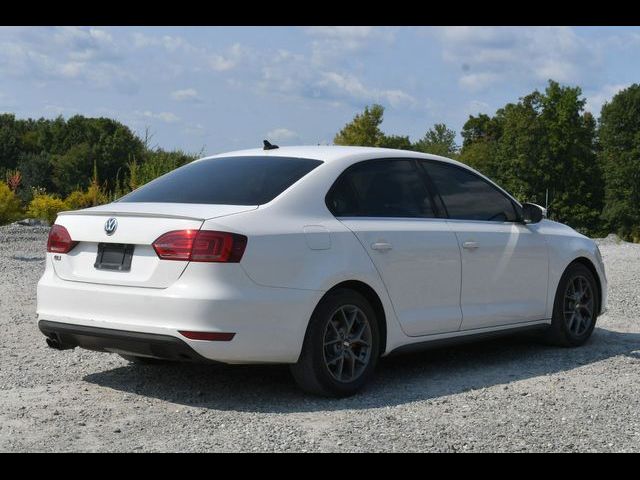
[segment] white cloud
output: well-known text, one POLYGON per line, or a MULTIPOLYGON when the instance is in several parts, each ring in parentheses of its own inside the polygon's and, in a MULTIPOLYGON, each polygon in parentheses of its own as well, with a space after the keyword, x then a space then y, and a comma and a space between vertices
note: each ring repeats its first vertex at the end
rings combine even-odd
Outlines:
MULTIPOLYGON (((56 49, 66 52, 68 56, 71 60, 84 62, 92 60, 98 61, 115 60, 122 57, 122 52, 120 48, 114 41, 112 36, 104 30, 97 28, 65 27, 57 27, 45 40, 47 44, 56 49)), ((47 48, 46 44, 40 46, 47 48)))
POLYGON ((43 86, 49 81, 68 80, 85 84, 93 88, 111 88, 124 93, 131 93, 137 90, 137 83, 130 71, 121 67, 124 57, 124 46, 117 44, 109 33, 99 28, 57 27, 55 28, 10 28, 0 30, 0 62, 4 76, 27 79, 43 86))
POLYGON ((305 88, 313 79, 315 72, 304 55, 296 54, 286 50, 281 49, 271 54, 271 61, 263 63, 260 68, 260 77, 257 83, 258 90, 268 93, 279 93, 287 95, 303 95, 305 88))
MULTIPOLYGON (((415 107, 419 103, 405 88, 394 81, 381 85, 371 85, 353 63, 352 57, 365 53, 379 42, 393 41, 394 31, 384 27, 351 27, 321 27, 304 29, 308 37, 305 44, 292 47, 299 50, 252 48, 237 42, 225 46, 196 44, 179 35, 155 34, 159 30, 147 29, 136 32, 122 33, 115 29, 75 27, 0 30, 0 61, 4 75, 26 78, 45 87, 50 82, 71 82, 93 89, 109 89, 128 94, 135 93, 150 77, 156 82, 183 82, 187 75, 205 77, 214 73, 236 89, 250 89, 259 94, 277 94, 289 101, 312 98, 324 101, 331 105, 350 104, 360 106, 364 103, 379 102, 391 107, 415 107)), ((202 102, 201 94, 194 87, 170 90, 170 99, 182 102, 202 102)), ((167 115, 162 121, 176 121, 167 115)))
POLYGON ((139 32, 134 32, 131 37, 133 40, 133 46, 140 49, 153 47, 156 48, 161 48, 169 53, 182 52, 180 53, 191 52, 195 52, 199 50, 182 37, 169 35, 155 36, 146 35, 139 32))
POLYGON ((606 84, 597 91, 591 94, 585 95, 587 99, 585 110, 591 112, 594 116, 599 116, 601 109, 605 102, 609 102, 617 93, 629 86, 628 84, 606 84))
POLYGON ((346 61, 351 60, 354 54, 372 48, 374 43, 381 42, 388 44, 392 43, 395 37, 394 30, 388 27, 354 26, 316 26, 314 27, 305 27, 304 31, 315 39, 311 45, 311 62, 316 65, 327 65, 333 62, 346 61))
POLYGON ((634 50, 640 47, 640 32, 636 31, 620 31, 609 35, 602 40, 603 46, 610 51, 613 49, 632 49, 634 50))
POLYGON ((266 134, 266 138, 271 141, 280 142, 285 142, 297 139, 300 137, 295 131, 290 130, 286 128, 277 128, 270 131, 266 134))
POLYGON ((200 100, 197 90, 193 88, 186 88, 188 89, 176 90, 171 93, 171 98, 177 101, 196 101, 200 100))
POLYGON ((444 60, 461 68, 459 83, 463 88, 476 92, 505 82, 536 83, 550 79, 566 83, 577 83, 588 74, 592 78, 602 67, 603 52, 599 46, 588 42, 569 27, 439 27, 431 30, 432 35, 442 42, 444 60))
POLYGON ((131 35, 134 47, 141 49, 154 48, 161 48, 168 54, 173 55, 177 55, 176 62, 187 62, 193 65, 206 65, 215 71, 222 72, 231 70, 238 66, 241 61, 250 54, 250 50, 237 42, 222 52, 204 47, 195 46, 182 37, 165 35, 161 36, 152 36, 136 32, 131 35))
POLYGON ((218 71, 224 71, 232 69, 237 63, 233 60, 225 57, 221 55, 216 54, 212 54, 209 59, 209 64, 213 70, 218 71))
POLYGON ((334 106, 342 106, 346 103, 360 107, 365 103, 379 102, 386 106, 397 107, 410 107, 415 108, 421 104, 412 95, 400 88, 388 87, 374 87, 363 82, 359 77, 345 68, 340 70, 327 68, 316 64, 304 55, 281 49, 269 55, 268 60, 263 63, 261 69, 261 77, 256 86, 259 93, 281 95, 288 100, 302 98, 320 100, 334 106))
POLYGON ((80 76, 83 72, 85 63, 81 62, 68 62, 60 65, 58 70, 60 74, 66 77, 73 78, 80 76))
POLYGON ((474 73, 472 74, 462 75, 459 79, 460 86, 471 91, 477 91, 482 90, 489 86, 500 79, 499 75, 491 73, 474 73))
POLYGON ((170 112, 157 112, 157 113, 146 110, 147 111, 136 111, 134 112, 136 116, 146 118, 152 119, 159 120, 166 123, 176 123, 180 121, 180 118, 174 114, 170 112))
POLYGON ((322 75, 315 85, 325 96, 341 97, 345 97, 367 102, 379 102, 388 104, 393 107, 412 106, 416 104, 416 100, 410 94, 398 89, 378 89, 365 86, 358 78, 350 74, 342 74, 334 72, 327 72, 322 75))
POLYGON ((374 42, 381 41, 389 44, 395 40, 395 33, 396 29, 391 27, 369 26, 315 26, 311 27, 304 27, 303 30, 312 37, 317 39, 313 46, 320 46, 335 47, 341 44, 345 50, 352 50, 364 47, 374 42), (323 44, 316 42, 327 42, 323 44))
POLYGON ((250 53, 248 49, 240 44, 236 43, 229 48, 224 54, 220 54, 216 53, 209 55, 209 65, 213 70, 221 72, 233 69, 250 53))
POLYGON ((370 26, 313 26, 311 27, 305 27, 304 30, 311 35, 344 39, 357 38, 365 38, 370 36, 374 32, 374 27, 370 26))

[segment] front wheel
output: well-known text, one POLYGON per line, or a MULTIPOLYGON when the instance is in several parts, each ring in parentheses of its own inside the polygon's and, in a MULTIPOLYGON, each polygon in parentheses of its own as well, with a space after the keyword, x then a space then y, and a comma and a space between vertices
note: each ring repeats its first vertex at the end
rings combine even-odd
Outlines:
POLYGON ((552 324, 547 333, 548 340, 557 345, 570 347, 579 346, 585 343, 591 335, 596 323, 599 306, 597 295, 596 281, 590 270, 581 264, 576 263, 569 266, 561 278, 555 297, 552 324))
POLYGON ((313 314, 308 327, 299 361, 291 367, 291 371, 299 386, 305 391, 324 396, 343 397, 352 395, 362 388, 371 377, 375 369, 379 355, 379 330, 375 313, 367 300, 357 292, 345 289, 341 289, 331 293, 322 299, 313 314))

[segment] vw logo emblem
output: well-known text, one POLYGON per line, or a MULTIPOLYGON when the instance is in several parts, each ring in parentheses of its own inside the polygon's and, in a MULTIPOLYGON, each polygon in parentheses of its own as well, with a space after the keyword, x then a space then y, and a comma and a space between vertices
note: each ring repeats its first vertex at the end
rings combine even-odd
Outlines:
POLYGON ((104 229, 107 235, 111 235, 116 231, 118 224, 116 218, 110 218, 105 222, 104 229))

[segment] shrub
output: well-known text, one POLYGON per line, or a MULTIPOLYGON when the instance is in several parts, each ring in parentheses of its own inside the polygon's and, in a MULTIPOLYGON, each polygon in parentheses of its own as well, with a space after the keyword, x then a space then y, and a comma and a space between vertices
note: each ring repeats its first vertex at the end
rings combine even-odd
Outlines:
POLYGON ((86 198, 85 191, 77 190, 72 192, 68 195, 64 201, 65 205, 69 210, 73 210, 85 208, 89 206, 86 198))
POLYGON ((68 209, 73 210, 86 208, 103 204, 109 201, 108 197, 102 189, 97 184, 93 183, 84 191, 78 190, 70 193, 66 198, 64 203, 65 203, 68 209))
POLYGON ((109 197, 105 189, 100 186, 98 178, 97 164, 94 161, 93 176, 91 182, 86 190, 77 190, 72 192, 66 197, 65 202, 67 206, 70 210, 74 210, 86 208, 103 204, 109 202, 109 197))
POLYGON ((6 178, 7 184, 11 190, 15 193, 20 185, 22 180, 22 176, 19 170, 8 170, 6 173, 6 178))
POLYGON ((27 210, 27 215, 31 218, 35 218, 45 220, 51 224, 53 224, 57 216, 58 212, 68 209, 68 208, 65 202, 56 196, 40 193, 35 194, 33 199, 30 203, 27 210))
POLYGON ((19 199, 6 183, 0 181, 0 225, 17 220, 21 212, 21 207, 19 199))
POLYGON ((161 149, 149 151, 141 163, 134 158, 127 164, 128 174, 125 172, 122 185, 116 177, 114 195, 117 198, 136 189, 145 184, 171 171, 195 160, 198 156, 183 152, 179 150, 167 152, 161 149))

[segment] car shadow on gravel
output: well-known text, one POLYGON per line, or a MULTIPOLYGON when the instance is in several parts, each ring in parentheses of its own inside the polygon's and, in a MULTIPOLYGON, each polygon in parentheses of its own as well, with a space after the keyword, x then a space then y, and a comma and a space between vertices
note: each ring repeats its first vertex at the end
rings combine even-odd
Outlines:
POLYGON ((476 343, 390 357, 381 360, 376 376, 369 386, 357 395, 344 399, 325 399, 304 394, 297 388, 286 366, 246 366, 179 364, 169 363, 145 366, 131 364, 106 371, 86 375, 83 380, 100 386, 188 406, 220 410, 273 413, 283 413, 375 408, 399 405, 415 401, 428 400, 477 389, 501 385, 529 378, 564 372, 620 355, 633 357, 640 360, 640 334, 620 332, 597 328, 587 345, 573 349, 545 346, 533 335, 520 335, 476 343))

